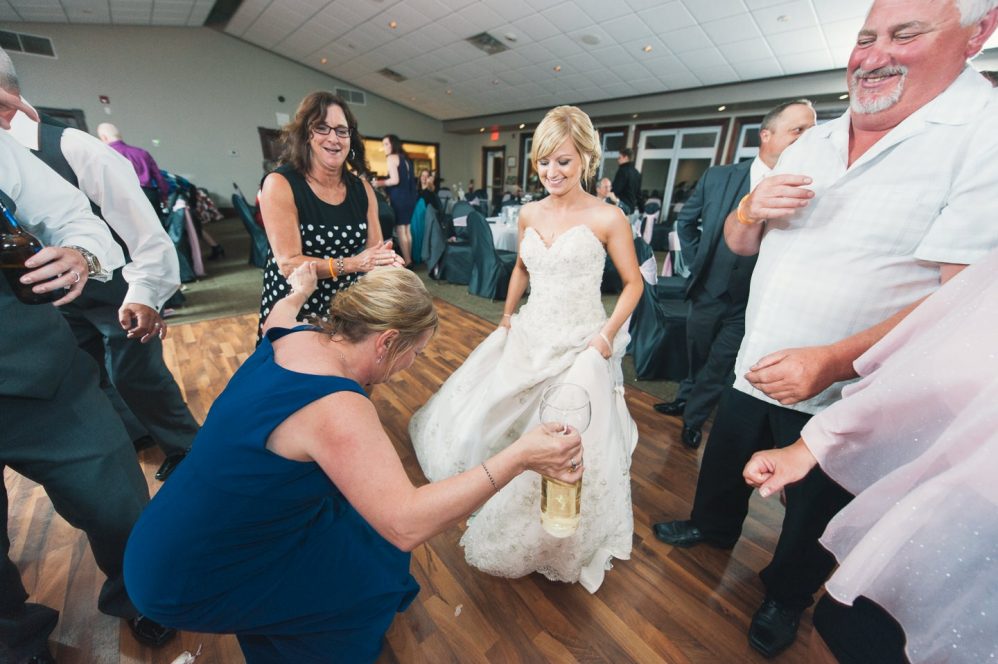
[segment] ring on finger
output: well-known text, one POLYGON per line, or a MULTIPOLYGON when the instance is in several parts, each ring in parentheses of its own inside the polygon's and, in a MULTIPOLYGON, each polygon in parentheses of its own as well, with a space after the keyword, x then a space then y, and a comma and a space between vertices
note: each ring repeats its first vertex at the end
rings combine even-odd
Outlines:
POLYGON ((75 279, 72 283, 75 284, 80 282, 81 280, 81 275, 78 271, 74 270, 71 271, 75 279))
POLYGON ((577 469, 578 465, 574 459, 573 457, 571 460, 570 458, 570 468, 573 472, 577 469))

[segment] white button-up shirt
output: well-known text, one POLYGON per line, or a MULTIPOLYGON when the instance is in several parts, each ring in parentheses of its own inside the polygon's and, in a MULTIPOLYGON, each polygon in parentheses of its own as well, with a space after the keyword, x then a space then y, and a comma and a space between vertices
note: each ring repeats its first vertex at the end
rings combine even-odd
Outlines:
MULTIPOLYGON (((174 246, 141 188, 134 170, 126 159, 94 137, 70 127, 63 132, 61 140, 62 153, 77 177, 80 190, 100 208, 105 221, 123 241, 129 252, 129 261, 121 272, 129 287, 123 302, 139 303, 158 310, 180 285, 179 264, 174 246)), ((12 120, 10 133, 24 146, 33 150, 38 150, 38 124, 19 111, 12 120)))
MULTIPOLYGON (((983 257, 998 241, 998 93, 969 65, 943 93, 916 111, 848 166, 849 114, 811 129, 784 152, 774 172, 809 175, 816 195, 806 207, 787 219, 767 222, 752 282, 746 314, 746 330, 735 367, 735 388, 770 403, 778 403, 754 388, 743 376, 763 356, 782 349, 833 343, 875 325, 939 287, 940 263, 969 264, 983 257)), ((814 414, 838 399, 844 383, 836 383, 815 397, 789 407, 814 414)))
POLYGON ((79 246, 93 253, 107 270, 112 270, 124 265, 123 253, 108 231, 107 225, 94 216, 87 200, 80 191, 73 187, 4 132, 0 130, 0 187, 16 204, 15 216, 23 226, 45 244, 59 247, 71 245, 79 246))

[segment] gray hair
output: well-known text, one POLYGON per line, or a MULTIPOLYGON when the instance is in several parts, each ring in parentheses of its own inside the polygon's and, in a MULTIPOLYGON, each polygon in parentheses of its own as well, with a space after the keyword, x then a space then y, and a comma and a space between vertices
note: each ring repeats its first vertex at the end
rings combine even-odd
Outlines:
POLYGON ((20 95, 20 90, 18 78, 12 61, 4 49, 0 49, 0 87, 10 93, 20 95))
POLYGON ((957 8, 961 16, 961 26, 966 27, 981 20, 988 13, 998 7, 998 0, 954 0, 957 8))

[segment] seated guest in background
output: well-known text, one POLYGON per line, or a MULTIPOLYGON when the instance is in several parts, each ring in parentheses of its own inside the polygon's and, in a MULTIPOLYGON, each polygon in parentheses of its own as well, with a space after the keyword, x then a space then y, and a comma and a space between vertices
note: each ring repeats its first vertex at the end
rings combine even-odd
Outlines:
MULTIPOLYGON (((656 537, 677 547, 705 542, 730 549, 739 539, 751 492, 740 475, 754 451, 793 444, 809 419, 838 400, 843 386, 857 376, 852 363, 938 287, 998 244, 998 174, 998 94, 967 62, 989 38, 998 22, 998 0, 973 4, 948 0, 874 1, 846 68, 851 108, 843 116, 812 129, 783 153, 774 174, 764 179, 725 220, 725 243, 738 255, 758 254, 746 312, 745 334, 737 357, 734 386, 723 393, 702 461, 691 519, 655 524, 656 537)), ((748 631, 751 646, 772 657, 795 641, 801 615, 834 566, 834 558, 816 543, 828 522, 851 497, 816 467, 800 482, 788 487, 782 532, 771 562, 760 574, 767 594, 748 631)))
POLYGON ((998 249, 962 272, 919 306, 905 320, 854 363, 861 380, 843 390, 843 399, 815 416, 801 431, 801 438, 787 448, 757 452, 744 469, 744 478, 765 497, 804 477, 817 464, 856 498, 832 519, 820 540, 840 562, 814 612, 814 625, 839 662, 985 662, 994 656, 998 585, 994 567, 998 532, 998 496, 994 489, 994 471, 998 466, 998 335, 998 249))
MULTIPOLYGON (((163 361, 161 339, 166 336, 167 325, 158 312, 180 285, 179 266, 174 247, 147 199, 139 187, 131 167, 119 154, 88 134, 65 126, 43 114, 37 123, 26 114, 12 109, 1 112, 11 126, 11 135, 87 196, 128 251, 128 263, 105 283, 91 280, 79 298, 61 308, 81 348, 91 355, 100 369, 102 388, 126 426, 133 441, 150 434, 168 458, 156 473, 157 479, 165 480, 190 446, 198 428, 173 377, 163 361)), ((10 57, 0 49, 0 87, 12 95, 20 96, 20 85, 10 57)))
POLYGON ((676 227, 684 260, 691 272, 687 280, 686 297, 691 304, 686 329, 689 375, 681 382, 675 400, 653 406, 659 413, 683 416, 682 443, 695 450, 701 444, 702 428, 725 388, 732 384, 735 360, 744 331, 744 317, 755 256, 738 256, 731 252, 723 240, 724 221, 740 200, 772 170, 783 151, 816 122, 815 112, 808 100, 796 100, 779 105, 767 113, 761 124, 759 155, 753 160, 708 168, 678 215, 676 227))
POLYGON ((609 178, 604 177, 598 182, 596 190, 596 197, 607 203, 621 207, 625 214, 630 214, 630 210, 626 209, 626 204, 621 205, 621 202, 613 192, 612 189, 612 184, 609 178))
POLYGON ((434 175, 427 169, 422 169, 419 174, 419 195, 426 205, 434 208, 438 214, 443 213, 443 207, 437 192, 436 184, 434 175))
POLYGON ((316 287, 319 264, 305 261, 289 276, 290 293, 273 307, 258 351, 243 364, 213 405, 189 458, 160 490, 131 533, 126 554, 125 575, 129 594, 147 614, 184 630, 236 634, 248 664, 274 662, 363 664, 376 661, 393 616, 407 607, 420 588, 409 572, 410 551, 436 534, 460 522, 506 484, 527 469, 574 482, 582 473, 570 460, 581 452, 580 435, 550 436, 537 427, 499 453, 454 478, 415 488, 366 393, 411 366, 438 327, 431 297, 416 274, 394 267, 372 271, 332 300, 327 322, 295 327, 298 311, 316 287))
POLYGON ((618 162, 619 166, 612 183, 612 193, 627 206, 626 210, 627 214, 638 209, 638 205, 641 194, 641 175, 632 162, 634 152, 629 148, 624 147, 619 151, 618 162))
MULTIPOLYGON (((136 638, 148 645, 162 645, 175 633, 140 616, 125 591, 121 570, 126 536, 148 500, 147 486, 128 435, 99 386, 93 360, 79 348, 70 328, 57 309, 47 304, 26 305, 17 299, 7 279, 0 279, 0 319, 5 327, 0 339, 0 408, 3 430, 0 439, 0 472, 5 468, 41 484, 58 514, 86 533, 95 562, 106 578, 96 599, 100 612, 126 619, 136 638)), ((57 292, 56 306, 64 305, 81 296, 90 278, 104 279, 125 261, 105 224, 92 214, 88 200, 5 132, 0 130, 0 203, 19 225, 47 245, 24 263, 28 271, 18 279, 36 294, 57 292)), ((6 489, 0 474, 0 546, 4 557, 0 564, 0 662, 54 664, 46 643, 58 620, 57 610, 28 601, 29 595, 11 558, 6 489)), ((36 594, 65 582, 66 569, 44 568, 40 575, 34 551, 15 540, 14 550, 35 568, 36 594)), ((34 109, 0 89, 0 128, 9 129, 8 112, 16 108, 37 122, 34 109)))
POLYGON ((98 136, 100 140, 126 158, 132 165, 138 177, 140 186, 150 202, 157 211, 165 209, 167 205, 169 193, 169 186, 152 155, 146 150, 125 143, 118 128, 113 123, 100 123, 97 128, 98 136))
POLYGON ((263 325, 273 305, 289 293, 286 276, 303 262, 315 262, 320 285, 302 305, 300 316, 315 315, 324 316, 335 293, 352 282, 361 274, 381 265, 393 265, 397 258, 389 242, 382 242, 377 202, 373 189, 360 175, 368 172, 364 142, 357 129, 357 121, 345 102, 333 93, 317 91, 302 99, 293 120, 282 131, 285 148, 281 158, 282 165, 265 177, 260 198, 260 204, 270 248, 264 273, 258 334, 262 334, 263 325))

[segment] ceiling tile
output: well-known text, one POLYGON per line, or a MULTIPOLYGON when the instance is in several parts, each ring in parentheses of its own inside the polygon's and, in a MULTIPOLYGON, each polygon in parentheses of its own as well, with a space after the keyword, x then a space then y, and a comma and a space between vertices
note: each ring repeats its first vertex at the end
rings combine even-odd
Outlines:
POLYGON ((837 48, 845 48, 852 49, 855 43, 859 31, 862 27, 862 19, 854 19, 849 19, 821 24, 821 29, 825 36, 830 47, 837 48))
POLYGON ((701 84, 698 79, 689 71, 685 71, 672 74, 666 76, 660 76, 659 79, 671 89, 677 90, 697 87, 701 84))
POLYGON ((683 0, 687 9, 698 22, 702 23, 735 15, 742 14, 746 12, 745 4, 740 0, 710 0, 708 3, 701 0, 683 0))
POLYGON ((559 35, 539 42, 539 44, 548 50, 555 56, 561 58, 578 53, 583 52, 583 49, 574 41, 568 37, 563 35, 559 35))
POLYGON ((576 71, 592 72, 600 68, 602 64, 592 55, 585 52, 581 52, 564 58, 563 59, 564 64, 576 71))
POLYGON ((565 2, 542 12, 542 15, 554 24, 563 32, 570 32, 583 29, 593 25, 593 20, 586 14, 577 10, 573 2, 565 2))
POLYGON ((570 32, 569 36, 578 42, 581 47, 585 50, 592 51, 613 44, 615 40, 604 30, 598 25, 593 24, 583 29, 570 32), (595 37, 596 44, 585 43, 582 38, 586 38, 590 41, 595 37))
POLYGON ((486 4, 479 2, 467 6, 457 13, 477 28, 476 34, 478 32, 490 30, 495 26, 503 24, 507 22, 498 14, 486 4))
POLYGON ((848 19, 857 20, 861 26, 871 5, 870 0, 812 0, 819 21, 823 23, 832 22, 848 19))
POLYGON ((548 20, 540 15, 535 15, 530 17, 514 21, 515 28, 533 41, 538 42, 553 36, 560 34, 560 30, 548 20))
POLYGON ((463 40, 482 31, 482 30, 457 13, 454 13, 439 20, 437 24, 448 32, 456 39, 463 40))
POLYGON ((652 30, 640 17, 634 14, 628 14, 609 21, 603 22, 601 27, 614 39, 621 43, 643 37, 652 35, 652 30))
POLYGON ((704 31, 698 26, 689 27, 659 35, 660 38, 673 53, 680 53, 714 46, 704 31))
POLYGON ((576 0, 576 4, 578 8, 589 16, 594 21, 599 23, 617 16, 622 12, 619 4, 605 0, 576 0))
POLYGON ((816 46, 824 47, 824 37, 819 27, 811 27, 799 30, 770 35, 766 38, 774 53, 778 57, 791 54, 814 50, 816 46))
POLYGON ((738 81, 739 77, 735 71, 731 66, 725 64, 720 66, 710 67, 706 67, 693 70, 692 73, 705 85, 714 85, 738 81))
POLYGON ((800 30, 804 28, 817 25, 815 16, 809 0, 795 0, 789 2, 751 11, 761 31, 767 35, 800 30))
POLYGON ((611 97, 617 97, 630 96, 635 94, 635 92, 629 84, 625 83, 615 83, 617 84, 601 85, 602 89, 611 97))
POLYGON ((710 47, 708 48, 695 50, 678 54, 678 59, 694 73, 699 69, 724 65, 729 64, 720 52, 716 47, 710 47))
POLYGON ((637 12, 638 16, 646 23, 653 33, 660 33, 694 25, 696 21, 683 4, 677 0, 670 2, 657 4, 655 7, 637 12))
POLYGON ((612 46, 592 52, 592 56, 604 66, 611 68, 624 64, 634 62, 634 58, 620 46, 612 46))
POLYGON ((507 22, 511 22, 534 14, 536 10, 525 0, 503 0, 493 5, 493 9, 507 22))
POLYGON ((804 52, 801 52, 785 56, 777 56, 786 74, 793 74, 814 71, 828 70, 833 68, 833 61, 827 50, 823 48, 804 52))
POLYGON ((762 36, 753 18, 748 12, 700 24, 702 28, 713 42, 718 45, 742 41, 762 36))
POLYGON ((750 61, 764 59, 773 57, 773 53, 767 41, 760 37, 754 39, 727 44, 718 45, 718 49, 729 63, 735 63, 739 61, 750 61))
POLYGON ((632 63, 617 65, 614 68, 618 75, 625 81, 631 82, 638 79, 647 78, 652 75, 650 71, 641 65, 633 62, 632 63))
POLYGON ((731 65, 742 80, 750 80, 780 76, 784 73, 778 61, 773 57, 763 59, 746 61, 742 60, 732 61, 731 65))

